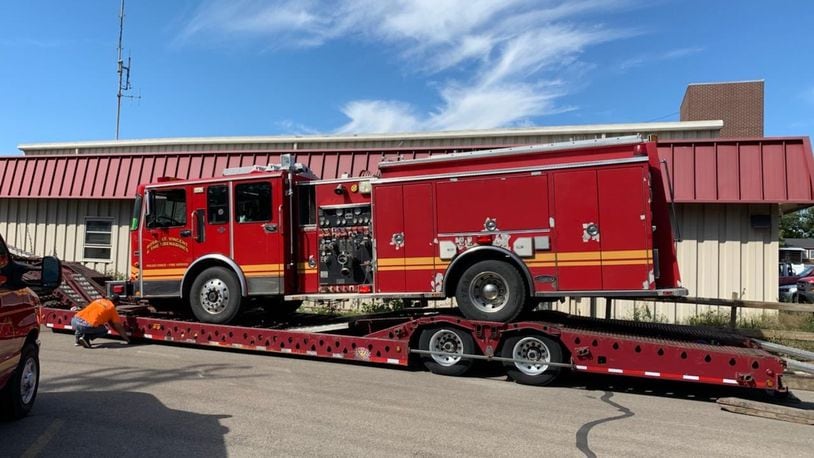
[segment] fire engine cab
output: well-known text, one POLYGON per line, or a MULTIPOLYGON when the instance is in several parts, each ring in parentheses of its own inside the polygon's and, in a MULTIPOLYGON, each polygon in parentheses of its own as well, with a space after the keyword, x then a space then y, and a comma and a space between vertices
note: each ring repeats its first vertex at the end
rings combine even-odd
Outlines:
POLYGON ((194 180, 165 179, 138 187, 131 229, 132 277, 126 284, 109 284, 114 292, 126 291, 141 299, 184 301, 201 322, 229 323, 249 300, 283 314, 293 312, 303 300, 347 299, 363 297, 432 300, 454 298, 462 313, 469 319, 509 322, 534 304, 567 296, 644 297, 687 294, 680 284, 667 200, 655 143, 636 136, 467 152, 381 162, 378 176, 321 180, 291 155, 281 155, 281 164, 225 169, 222 177, 194 180))

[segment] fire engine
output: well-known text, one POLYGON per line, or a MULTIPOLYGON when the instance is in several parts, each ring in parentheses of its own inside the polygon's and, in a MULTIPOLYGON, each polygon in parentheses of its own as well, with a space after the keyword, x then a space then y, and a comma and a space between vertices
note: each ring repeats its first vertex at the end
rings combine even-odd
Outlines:
POLYGON ((435 155, 419 159, 382 161, 378 175, 321 180, 291 155, 281 155, 281 164, 225 169, 222 177, 194 180, 164 179, 138 186, 131 226, 131 280, 110 285, 113 291, 156 302, 175 300, 187 304, 200 322, 228 324, 249 300, 282 314, 293 312, 303 300, 328 300, 353 298, 435 300, 454 298, 463 315, 468 319, 508 322, 538 303, 568 296, 645 297, 686 294, 680 283, 668 204, 655 142, 634 136, 435 155))

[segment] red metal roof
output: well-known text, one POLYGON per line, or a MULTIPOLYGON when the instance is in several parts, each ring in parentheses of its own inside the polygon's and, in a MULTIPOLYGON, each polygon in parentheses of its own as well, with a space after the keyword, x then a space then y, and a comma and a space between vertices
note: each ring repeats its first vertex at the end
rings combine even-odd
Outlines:
MULTIPOLYGON (((782 138, 674 140, 659 143, 659 154, 666 163, 674 186, 675 200, 680 203, 779 203, 814 204, 814 158, 808 137, 782 138)), ((0 198, 58 198, 131 199, 138 184, 152 182, 163 176, 191 179, 220 176, 224 168, 279 162, 279 155, 287 151, 226 151, 208 152, 114 154, 104 155, 51 155, 0 157, 0 198)), ((357 177, 365 171, 375 173, 382 157, 418 158, 436 154, 496 147, 492 145, 460 147, 412 147, 408 149, 352 149, 320 151, 306 150, 288 151, 322 178, 336 178, 346 173, 357 177)))

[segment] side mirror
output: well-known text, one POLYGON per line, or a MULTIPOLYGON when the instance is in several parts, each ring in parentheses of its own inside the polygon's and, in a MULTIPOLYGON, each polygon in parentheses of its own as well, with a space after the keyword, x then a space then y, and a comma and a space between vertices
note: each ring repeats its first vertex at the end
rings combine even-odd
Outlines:
POLYGON ((41 283, 43 288, 51 290, 56 289, 60 284, 62 280, 62 268, 60 260, 58 258, 51 256, 47 256, 42 259, 41 272, 41 283))

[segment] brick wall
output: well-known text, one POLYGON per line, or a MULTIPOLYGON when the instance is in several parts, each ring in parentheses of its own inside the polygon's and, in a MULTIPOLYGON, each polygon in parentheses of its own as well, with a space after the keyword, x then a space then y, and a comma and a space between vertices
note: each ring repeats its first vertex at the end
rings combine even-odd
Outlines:
POLYGON ((722 137, 762 137, 764 133, 764 81, 748 81, 744 82, 713 83, 691 84, 687 87, 680 109, 680 121, 717 120, 724 120, 724 126, 720 133, 722 137))

